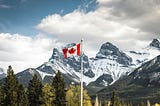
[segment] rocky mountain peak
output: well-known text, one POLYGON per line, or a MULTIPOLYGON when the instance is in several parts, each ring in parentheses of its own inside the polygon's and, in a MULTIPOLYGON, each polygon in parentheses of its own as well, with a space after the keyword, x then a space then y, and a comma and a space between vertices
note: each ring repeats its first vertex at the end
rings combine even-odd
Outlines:
POLYGON ((104 55, 107 56, 105 55, 110 55, 115 54, 115 56, 118 51, 119 53, 119 49, 111 43, 109 42, 105 42, 107 43, 104 43, 101 47, 99 52, 104 55))
MULTIPOLYGON (((79 56, 72 56, 65 59, 64 60, 64 56, 62 52, 63 51, 61 51, 56 48, 54 48, 53 51, 51 58, 50 57, 49 62, 53 63, 53 64, 57 62, 58 61, 65 66, 70 67, 71 67, 77 72, 79 72, 81 69, 81 57, 79 56)), ((86 56, 83 52, 83 59, 84 75, 85 75, 92 78, 93 77, 95 76, 89 64, 89 60, 88 56, 86 56)), ((71 44, 64 45, 64 47, 69 48, 76 45, 75 43, 69 43, 71 44)))
POLYGON ((125 65, 130 65, 132 61, 132 59, 123 52, 121 51, 115 46, 111 43, 109 42, 105 42, 107 43, 104 43, 101 47, 99 51, 96 55, 96 58, 100 59, 111 58, 115 60, 119 63, 125 65))
POLYGON ((99 51, 96 55, 96 58, 105 58, 110 55, 118 55, 119 51, 120 52, 118 48, 111 43, 109 42, 105 42, 107 43, 102 44, 102 46, 101 46, 99 51))
MULTIPOLYGON (((149 54, 153 54, 157 56, 158 52, 154 48, 151 53, 145 54, 144 54, 140 52, 135 52, 133 51, 129 53, 121 51, 120 49, 111 43, 109 42, 105 42, 100 48, 95 58, 89 59, 88 56, 83 53, 83 67, 84 81, 87 85, 91 83, 91 86, 106 86, 110 84, 112 84, 121 77, 125 75, 129 75, 132 70, 138 66, 133 65, 132 58, 134 62, 134 57, 138 58, 137 57, 141 59, 141 61, 148 60, 146 59, 151 60, 146 56, 150 56, 149 54), (134 53, 132 57, 127 56, 132 53, 134 53)), ((57 70, 60 70, 68 85, 72 82, 80 83, 79 82, 80 78, 81 66, 81 57, 79 56, 72 56, 65 59, 64 60, 64 56, 62 52, 62 48, 54 48, 53 51, 52 55, 48 62, 46 62, 40 66, 34 69, 29 69, 18 74, 17 78, 23 83, 27 83, 25 84, 27 85, 33 74, 36 73, 40 77, 43 82, 43 83, 51 81, 53 76, 56 74, 57 70)), ((156 57, 151 63, 146 64, 143 69, 148 67, 152 72, 156 73, 152 74, 152 78, 157 74, 156 71, 152 70, 151 69, 158 66, 159 68, 160 60, 160 56, 156 57), (154 64, 153 67, 150 68, 151 65, 154 64)), ((77 45, 74 43, 70 43, 72 44, 65 45, 62 47, 67 47, 67 48, 77 45)), ((2 75, 0 73, 0 80, 2 75)), ((157 82, 157 79, 153 80, 157 82)), ((155 78, 160 78, 159 76, 155 78)), ((138 70, 138 72, 142 72, 140 71, 138 70)), ((159 71, 158 75, 160 75, 159 71)), ((136 74, 137 75, 140 73, 136 74)))
POLYGON ((153 39, 153 40, 150 44, 150 46, 158 48, 160 48, 160 41, 157 39, 153 39))
POLYGON ((60 57, 60 53, 57 48, 54 48, 53 51, 51 58, 50 57, 49 61, 58 60, 60 57))

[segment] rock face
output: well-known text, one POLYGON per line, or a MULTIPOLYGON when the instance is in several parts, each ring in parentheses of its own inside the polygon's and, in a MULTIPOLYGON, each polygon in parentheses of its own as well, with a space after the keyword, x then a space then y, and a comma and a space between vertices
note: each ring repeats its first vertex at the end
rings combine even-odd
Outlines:
POLYGON ((156 86, 160 87, 160 55, 158 56, 152 60, 145 63, 140 67, 136 69, 133 73, 130 74, 130 76, 134 76, 134 79, 130 82, 132 83, 143 86, 148 87, 156 87, 156 86))
POLYGON ((116 61, 120 64, 122 64, 126 66, 131 64, 132 60, 132 58, 131 58, 121 51, 115 46, 112 44, 108 42, 104 44, 103 44, 100 49, 96 56, 96 58, 102 59, 105 58, 113 57, 115 60, 116 61))
MULTIPOLYGON (((74 69, 74 71, 79 72, 81 71, 81 57, 79 56, 70 57, 66 59, 65 60, 62 53, 57 50, 59 49, 54 48, 53 51, 53 53, 50 59, 49 58, 49 62, 53 63, 53 65, 55 61, 60 61, 62 64, 63 65, 67 67, 68 66, 74 69)), ((89 62, 88 55, 87 57, 84 53, 83 55, 83 64, 84 72, 83 72, 85 76, 87 76, 91 78, 93 78, 95 76, 89 64, 89 62)), ((76 44, 70 44, 70 46, 74 46, 76 44)))
MULTIPOLYGON (((83 80, 86 85, 91 86, 98 86, 102 87, 107 86, 112 84, 120 78, 126 75, 128 75, 136 68, 140 66, 144 63, 152 59, 158 55, 159 53, 160 55, 160 50, 158 49, 157 48, 159 44, 159 43, 155 38, 148 47, 140 51, 138 51, 124 52, 110 42, 103 43, 99 50, 95 57, 96 58, 88 58, 88 56, 83 53, 83 80)), ((64 57, 62 52, 63 51, 56 48, 53 48, 53 52, 51 57, 48 62, 46 62, 40 66, 36 68, 30 68, 24 71, 17 74, 17 77, 22 81, 27 81, 32 77, 31 73, 35 73, 39 76, 43 83, 50 82, 57 72, 57 70, 60 70, 65 80, 68 85, 73 82, 78 83, 80 83, 81 71, 81 65, 80 67, 81 61, 81 57, 79 56, 75 56, 64 59, 64 57), (22 78, 27 76, 29 78, 25 78, 24 79, 22 78)), ((73 43, 71 44, 66 45, 66 47, 70 47, 76 45, 73 43)))
POLYGON ((150 44, 150 46, 155 47, 160 49, 160 41, 157 39, 153 39, 153 40, 150 44))

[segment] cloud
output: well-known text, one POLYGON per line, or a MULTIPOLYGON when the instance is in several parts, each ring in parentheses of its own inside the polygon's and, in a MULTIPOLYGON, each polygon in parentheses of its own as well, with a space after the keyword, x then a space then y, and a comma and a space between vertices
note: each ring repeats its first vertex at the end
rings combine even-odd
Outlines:
POLYGON ((155 33, 159 33, 159 30, 160 24, 158 20, 159 15, 159 5, 156 1, 136 0, 135 1, 131 0, 97 0, 98 4, 96 9, 94 11, 86 12, 76 10, 63 16, 62 16, 58 14, 54 14, 47 16, 43 19, 41 21, 36 27, 39 30, 48 34, 56 36, 60 41, 68 43, 71 42, 78 42, 82 37, 84 40, 85 45, 84 47, 88 54, 91 56, 95 55, 99 48, 100 48, 101 44, 108 41, 111 42, 124 50, 128 50, 137 49, 147 46, 146 44, 150 42, 153 38, 155 38, 160 37, 155 33), (144 43, 138 43, 140 42, 146 42, 144 43), (92 54, 89 53, 92 52, 92 54))
POLYGON ((160 27, 160 22, 158 21, 160 16, 160 1, 158 0, 123 0, 105 0, 108 2, 101 2, 99 8, 106 8, 104 9, 108 10, 108 14, 110 14, 110 18, 108 19, 112 20, 117 21, 123 24, 124 23, 131 27, 135 28, 139 28, 142 31, 147 32, 152 34, 159 33, 160 33, 160 30, 159 32, 158 27, 160 27))
POLYGON ((47 61, 51 57, 52 53, 52 49, 55 47, 59 47, 62 45, 55 39, 46 37, 42 35, 37 35, 37 36, 33 38, 17 34, 4 33, 0 33, 0 67, 7 69, 9 65, 12 65, 16 73, 30 67, 35 67, 35 68, 47 61))

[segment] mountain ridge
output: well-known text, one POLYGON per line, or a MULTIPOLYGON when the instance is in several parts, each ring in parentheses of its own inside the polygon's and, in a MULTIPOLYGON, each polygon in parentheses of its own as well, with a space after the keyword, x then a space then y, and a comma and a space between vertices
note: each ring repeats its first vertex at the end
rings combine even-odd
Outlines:
POLYGON ((136 105, 142 101, 145 101, 150 100, 150 102, 155 103, 159 101, 160 97, 160 88, 159 90, 160 84, 160 55, 158 55, 158 56, 151 60, 147 62, 142 64, 143 65, 137 68, 131 73, 127 76, 125 76, 116 81, 114 84, 107 87, 97 92, 97 93, 102 100, 102 97, 106 97, 106 99, 109 99, 112 91, 113 92, 115 90, 118 92, 121 99, 127 102, 131 102, 135 105, 136 105))
MULTIPOLYGON (((110 42, 103 43, 96 55, 95 58, 88 58, 88 56, 83 53, 83 64, 84 68, 83 72, 84 74, 83 78, 84 80, 84 84, 90 86, 104 87, 112 84, 118 80, 120 78, 126 75, 129 75, 133 70, 141 65, 157 56, 160 52, 159 48, 158 48, 154 46, 153 48, 153 44, 157 46, 157 40, 153 40, 146 48, 139 52, 138 51, 126 52, 125 52, 121 50, 110 42)), ((71 84, 72 82, 79 83, 80 83, 80 79, 81 73, 80 74, 81 69, 80 64, 80 58, 79 56, 75 56, 64 59, 63 54, 63 53, 56 48, 53 48, 53 52, 51 57, 50 57, 48 61, 36 68, 30 68, 24 71, 27 73, 24 73, 23 71, 17 74, 17 77, 22 79, 23 77, 28 76, 30 80, 33 73, 34 73, 38 74, 40 79, 44 82, 50 81, 52 77, 56 74, 57 70, 60 70, 66 80, 67 85, 71 84)), ((66 47, 70 47, 75 45, 75 43, 70 44, 66 45, 66 47)))

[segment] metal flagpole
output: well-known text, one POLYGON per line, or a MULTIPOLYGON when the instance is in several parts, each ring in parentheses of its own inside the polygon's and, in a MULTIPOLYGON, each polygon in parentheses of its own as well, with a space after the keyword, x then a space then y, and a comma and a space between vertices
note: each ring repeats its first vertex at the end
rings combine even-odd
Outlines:
POLYGON ((83 40, 81 40, 81 106, 83 106, 83 50, 82 52, 83 48, 83 45, 82 44, 83 40))

